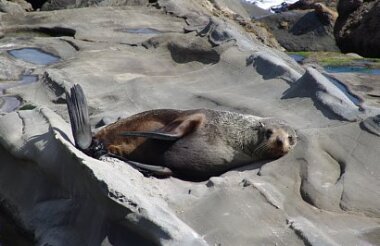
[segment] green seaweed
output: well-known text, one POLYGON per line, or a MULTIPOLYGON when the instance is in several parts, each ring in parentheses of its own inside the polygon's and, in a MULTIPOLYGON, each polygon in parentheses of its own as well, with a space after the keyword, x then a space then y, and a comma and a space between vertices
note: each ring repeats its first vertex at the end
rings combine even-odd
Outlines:
POLYGON ((36 106, 31 104, 24 104, 23 106, 18 109, 21 110, 32 110, 36 108, 36 106))

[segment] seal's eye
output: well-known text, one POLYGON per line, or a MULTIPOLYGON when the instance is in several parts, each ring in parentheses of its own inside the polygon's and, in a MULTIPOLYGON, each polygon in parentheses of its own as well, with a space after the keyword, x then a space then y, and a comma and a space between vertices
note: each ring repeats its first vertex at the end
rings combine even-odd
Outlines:
POLYGON ((294 145, 294 137, 293 136, 289 136, 288 139, 290 145, 294 145))
POLYGON ((265 137, 269 139, 273 133, 274 132, 270 129, 266 130, 265 136, 267 136, 265 137))

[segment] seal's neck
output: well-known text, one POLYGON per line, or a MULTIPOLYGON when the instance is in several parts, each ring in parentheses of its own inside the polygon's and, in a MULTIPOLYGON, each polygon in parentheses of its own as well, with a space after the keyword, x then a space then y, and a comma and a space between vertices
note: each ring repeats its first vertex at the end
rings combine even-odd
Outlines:
POLYGON ((259 138, 260 134, 260 123, 261 117, 230 112, 224 112, 219 119, 219 125, 221 126, 221 130, 228 144, 234 148, 243 152, 252 157, 254 157, 254 150, 260 140, 259 138))

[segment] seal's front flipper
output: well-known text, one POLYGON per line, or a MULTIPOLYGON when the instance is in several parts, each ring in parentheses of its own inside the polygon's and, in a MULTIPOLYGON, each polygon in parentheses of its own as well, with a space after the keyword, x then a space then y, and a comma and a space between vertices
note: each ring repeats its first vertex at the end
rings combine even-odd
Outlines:
POLYGON ((124 132, 119 135, 126 136, 133 136, 150 138, 159 140, 172 141, 178 140, 184 136, 193 132, 201 125, 205 118, 204 114, 198 113, 195 114, 187 115, 170 123, 162 128, 158 129, 155 131, 134 131, 124 132))
POLYGON ((88 108, 86 99, 83 90, 79 84, 75 84, 70 90, 70 94, 66 91, 66 98, 71 125, 74 138, 76 146, 81 150, 85 150, 89 148, 92 142, 92 138, 91 127, 89 121, 88 108))
POLYGON ((168 133, 154 132, 136 132, 131 131, 133 132, 124 132, 119 135, 124 136, 130 136, 143 137, 161 140, 169 141, 173 141, 177 140, 183 136, 168 133))
POLYGON ((121 156, 110 153, 108 153, 104 156, 108 156, 116 158, 121 160, 127 163, 138 170, 146 176, 150 176, 152 175, 158 177, 168 177, 173 175, 173 172, 169 168, 162 166, 160 166, 145 164, 133 161, 131 161, 121 156))

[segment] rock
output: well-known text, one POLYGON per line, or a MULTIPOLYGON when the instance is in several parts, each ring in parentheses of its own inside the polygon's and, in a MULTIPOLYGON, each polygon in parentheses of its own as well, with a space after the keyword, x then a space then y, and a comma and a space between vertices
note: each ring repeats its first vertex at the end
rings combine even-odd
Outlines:
POLYGON ((24 70, 22 66, 17 65, 13 63, 11 59, 10 59, 6 56, 0 56, 0 81, 7 81, 11 80, 15 81, 19 79, 23 71, 24 70))
POLYGON ((368 118, 362 122, 362 125, 364 128, 365 129, 371 133, 375 134, 380 137, 380 115, 376 115, 378 116, 368 118))
POLYGON ((333 27, 337 18, 338 14, 334 11, 324 5, 325 4, 320 3, 316 3, 314 6, 315 13, 317 14, 321 22, 325 25, 329 25, 333 27))
MULTIPOLYGON (((241 26, 244 30, 256 39, 260 40, 263 43, 268 46, 281 50, 283 49, 269 30, 260 22, 252 21, 252 18, 261 18, 272 14, 268 11, 263 11, 265 10, 258 11, 254 5, 245 3, 242 1, 238 2, 228 1, 218 0, 220 1, 211 1, 205 5, 208 10, 215 16, 227 19, 236 23, 241 26)), ((221 34, 213 33, 217 36, 221 36, 221 34)))
POLYGON ((90 0, 79 1, 73 0, 46 0, 42 5, 41 11, 42 10, 47 11, 51 10, 55 10, 71 8, 85 7, 92 6, 123 6, 127 5, 134 6, 144 6, 148 5, 150 1, 146 0, 94 0, 96 1, 90 0))
MULTIPOLYGON (((304 97, 308 97, 312 99, 316 105, 325 105, 320 107, 326 110, 323 114, 329 115, 332 113, 338 116, 350 121, 354 121, 360 118, 359 108, 355 101, 350 99, 349 95, 345 95, 344 93, 348 94, 348 92, 343 91, 338 87, 329 81, 329 79, 321 74, 316 70, 312 68, 308 68, 305 74, 288 90, 284 92, 283 98, 304 97)), ((345 86, 344 84, 341 86, 345 86)))
MULTIPOLYGON (((378 117, 380 109, 376 104, 367 105, 371 96, 363 97, 362 112, 356 103, 358 88, 368 89, 372 82, 365 78, 351 77, 353 88, 330 79, 330 75, 300 66, 285 53, 264 45, 259 39, 244 29, 225 7, 238 14, 245 20, 245 16, 233 2, 228 6, 219 1, 221 13, 218 17, 201 5, 206 2, 195 0, 159 0, 155 6, 97 7, 34 12, 18 15, 2 14, 2 23, 5 36, 1 43, 2 78, 16 77, 25 72, 37 75, 40 81, 5 90, 6 96, 17 96, 32 107, 0 115, 0 244, 18 245, 14 238, 25 238, 26 243, 42 245, 322 245, 356 245, 379 244, 380 212, 380 168, 378 164, 380 143, 378 117), (182 180, 174 177, 163 179, 147 177, 125 163, 113 158, 107 157, 97 160, 86 155, 74 147, 65 101, 65 91, 76 82, 83 87, 89 106, 90 120, 93 130, 116 119, 154 108, 212 108, 283 119, 296 128, 299 140, 293 151, 281 158, 247 165, 202 182, 182 180), (61 58, 57 63, 42 65, 33 64, 9 56, 8 50, 23 48, 38 48, 61 58), (13 233, 2 234, 2 227, 13 233)), ((371 95, 377 95, 379 86, 372 86, 371 95)))
POLYGON ((0 12, 3 12, 13 14, 21 14, 25 12, 25 11, 19 4, 12 2, 4 0, 0 0, 0 12))
POLYGON ((346 53, 346 55, 353 58, 362 59, 363 57, 356 53, 346 53))
POLYGON ((313 0, 299 0, 292 4, 289 4, 288 9, 289 10, 294 10, 298 9, 299 10, 314 9, 314 6, 316 2, 313 0))
POLYGON ((319 0, 299 0, 292 4, 289 4, 288 9, 289 10, 294 10, 298 9, 299 10, 314 9, 315 5, 316 4, 320 3, 329 7, 330 8, 335 10, 336 8, 336 1, 334 0, 330 1, 330 0, 323 1, 319 0))
POLYGON ((25 11, 33 11, 33 7, 32 7, 31 3, 30 3, 25 0, 10 0, 15 3, 16 3, 22 7, 25 11))
POLYGON ((334 29, 334 33, 337 44, 343 53, 354 52, 362 56, 369 57, 380 57, 380 32, 377 24, 380 23, 380 18, 378 14, 380 11, 380 1, 378 0, 367 1, 355 0, 341 0, 337 7, 339 15, 334 29))
POLYGON ((262 22, 271 30, 278 42, 288 51, 337 51, 338 47, 336 46, 333 31, 334 22, 335 22, 336 13, 321 4, 313 4, 314 11, 306 10, 292 10, 265 17, 259 20, 262 22))

